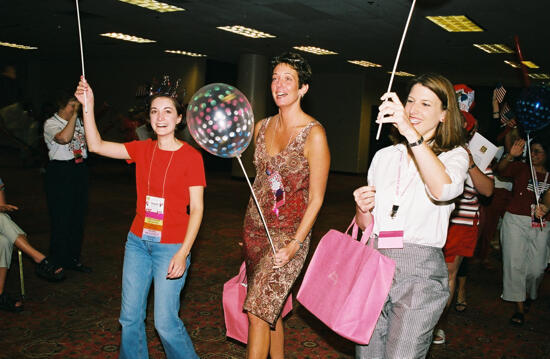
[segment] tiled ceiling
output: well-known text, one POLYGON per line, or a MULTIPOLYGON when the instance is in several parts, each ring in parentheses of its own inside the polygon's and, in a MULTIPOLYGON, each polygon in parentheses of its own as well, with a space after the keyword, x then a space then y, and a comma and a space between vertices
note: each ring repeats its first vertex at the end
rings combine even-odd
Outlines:
MULTIPOLYGON (((365 72, 374 77, 388 76, 386 72, 391 70, 411 2, 406 0, 167 0, 166 3, 185 8, 183 12, 159 13, 115 0, 80 0, 80 8, 86 61, 93 61, 97 58, 156 58, 162 56, 179 56, 164 53, 165 49, 183 50, 205 54, 211 59, 233 63, 237 63, 240 53, 258 53, 269 57, 298 45, 315 46, 335 51, 339 55, 321 56, 306 54, 316 71, 343 72, 365 72), (275 39, 252 39, 221 31, 216 26, 241 25, 276 35, 275 39), (98 36, 107 32, 120 32, 155 40, 154 44, 136 44, 98 36), (384 65, 380 68, 364 68, 348 63, 347 60, 366 60, 384 65)), ((515 54, 487 54, 472 46, 473 43, 503 43, 514 49, 514 36, 518 35, 524 57, 540 66, 536 73, 550 73, 550 53, 546 23, 550 12, 550 2, 546 0, 418 0, 398 69, 414 73, 433 71, 444 73, 454 81, 475 84, 493 84, 500 81, 506 84, 522 86, 517 70, 505 64, 503 60, 516 60, 515 54), (486 31, 479 33, 449 33, 438 27, 424 17, 430 15, 459 15, 465 14, 486 31)), ((0 47, 0 59, 59 59, 79 61, 79 51, 75 0, 36 0, 32 1, 4 0, 0 2, 0 41, 36 46, 38 50, 26 51, 0 47)))

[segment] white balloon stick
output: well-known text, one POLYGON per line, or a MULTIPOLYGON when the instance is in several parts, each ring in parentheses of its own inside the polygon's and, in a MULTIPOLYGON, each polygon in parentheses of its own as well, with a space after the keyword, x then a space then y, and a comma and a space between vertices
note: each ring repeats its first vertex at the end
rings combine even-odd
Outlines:
MULTIPOLYGON (((80 16, 79 9, 79 4, 78 0, 75 0, 76 4, 77 19, 80 47, 81 62, 82 72, 82 76, 85 80, 86 76, 85 75, 84 58, 83 51, 83 46, 81 30, 80 16)), ((87 113, 87 109, 86 105, 87 101, 86 91, 84 91, 84 112, 87 113)))
POLYGON ((262 212, 261 208, 249 179, 244 166, 243 166, 240 155, 236 156, 236 157, 238 161, 245 176, 245 178, 249 186, 254 200, 265 228, 268 238, 269 241, 272 248, 273 254, 277 254, 271 237, 269 231, 268 227, 262 212))
MULTIPOLYGON (((529 161, 532 179, 533 187, 535 195, 536 201, 536 205, 539 206, 539 201, 540 195, 536 173, 536 171, 533 166, 532 163, 531 151, 530 144, 531 141, 530 136, 528 131, 527 134, 527 154, 529 158, 529 161)), ((540 229, 542 232, 543 228, 543 221, 542 217, 539 217, 539 221, 541 226, 540 229)))
MULTIPOLYGON (((416 0, 413 0, 408 17, 406 23, 398 50, 394 63, 393 69, 391 75, 387 91, 385 92, 390 92, 393 82, 398 63, 404 42, 412 16, 413 12, 416 2, 416 0)), ((382 124, 381 122, 378 127, 376 138, 376 140, 378 140, 380 136, 382 124)))

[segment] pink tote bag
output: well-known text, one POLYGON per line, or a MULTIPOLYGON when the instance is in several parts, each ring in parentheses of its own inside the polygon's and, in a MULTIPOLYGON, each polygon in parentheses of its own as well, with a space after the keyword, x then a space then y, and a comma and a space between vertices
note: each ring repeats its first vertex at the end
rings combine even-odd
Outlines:
MULTIPOLYGON (((243 262, 240 268, 239 274, 227 281, 224 285, 222 298, 226 331, 226 336, 233 338, 243 343, 247 344, 248 334, 248 318, 246 313, 242 310, 247 293, 246 272, 246 264, 243 262)), ((287 315, 292 309, 292 295, 290 294, 284 305, 282 312, 283 317, 287 315)))
POLYGON ((390 289, 395 269, 394 261, 384 256, 371 246, 367 245, 368 240, 372 231, 373 223, 364 231, 361 241, 357 241, 358 227, 354 220, 345 233, 332 229, 324 235, 317 248, 306 271, 303 281, 296 299, 307 309, 336 333, 356 343, 364 345, 368 344, 390 289), (352 236, 347 234, 353 225, 352 236))

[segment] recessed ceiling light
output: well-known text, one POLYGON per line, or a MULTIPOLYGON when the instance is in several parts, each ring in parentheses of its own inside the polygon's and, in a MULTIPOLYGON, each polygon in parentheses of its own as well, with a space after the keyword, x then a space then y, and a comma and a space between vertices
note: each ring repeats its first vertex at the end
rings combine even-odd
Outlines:
POLYGON ((240 35, 253 38, 274 38, 277 36, 254 29, 250 28, 249 28, 239 25, 235 25, 231 26, 223 26, 217 27, 218 29, 234 33, 240 35))
POLYGON ((318 55, 336 55, 337 53, 332 51, 316 47, 310 46, 293 46, 294 49, 310 53, 318 55))
POLYGON ((550 79, 550 75, 545 73, 536 73, 534 74, 529 74, 528 76, 534 79, 550 79))
POLYGON ((513 53, 514 51, 507 46, 503 44, 473 44, 473 46, 478 48, 484 51, 484 52, 493 54, 494 53, 513 53))
POLYGON ((382 65, 374 63, 369 61, 363 60, 348 60, 348 62, 353 64, 365 67, 382 67, 382 65))
POLYGON ((104 33, 99 35, 102 35, 100 36, 108 37, 121 40, 139 43, 153 43, 157 41, 153 40, 152 40, 130 35, 119 33, 104 33))
POLYGON ((477 25, 470 19, 463 15, 459 15, 457 16, 426 16, 427 19, 433 22, 447 31, 452 32, 481 32, 484 30, 477 25))
POLYGON ((522 61, 523 64, 529 68, 534 69, 539 68, 539 66, 534 63, 530 61, 522 61))
POLYGON ((185 9, 179 7, 164 3, 153 0, 118 0, 120 1, 152 10, 163 13, 168 12, 185 11, 185 9))
POLYGON ((165 50, 166 53, 176 54, 188 56, 195 57, 206 57, 206 55, 202 54, 194 53, 181 50, 165 50))
POLYGON ((520 64, 516 62, 512 61, 504 60, 504 64, 505 63, 510 66, 514 68, 519 68, 520 66, 520 64))
POLYGON ((17 44, 13 43, 3 42, 0 41, 0 46, 3 46, 15 48, 25 50, 34 50, 39 48, 30 46, 17 44))
MULTIPOLYGON (((395 71, 395 76, 408 77, 413 77, 416 75, 407 72, 401 71, 397 71, 396 73, 395 71)), ((389 71, 386 73, 390 74, 393 72, 389 71)))

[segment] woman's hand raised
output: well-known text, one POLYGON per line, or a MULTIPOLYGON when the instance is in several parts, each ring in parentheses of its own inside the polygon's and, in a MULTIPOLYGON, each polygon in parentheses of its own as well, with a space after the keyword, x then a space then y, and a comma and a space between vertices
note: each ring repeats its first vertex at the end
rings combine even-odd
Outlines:
POLYGON ((379 111, 376 122, 379 123, 391 123, 397 128, 400 134, 406 138, 409 142, 413 142, 418 139, 419 135, 409 119, 404 107, 395 92, 390 92, 385 94, 380 98, 383 102, 379 107, 379 111))
POLYGON ((94 106, 94 96, 93 92, 91 88, 85 79, 81 76, 80 80, 74 95, 81 104, 86 108, 88 108, 88 106, 94 106))

